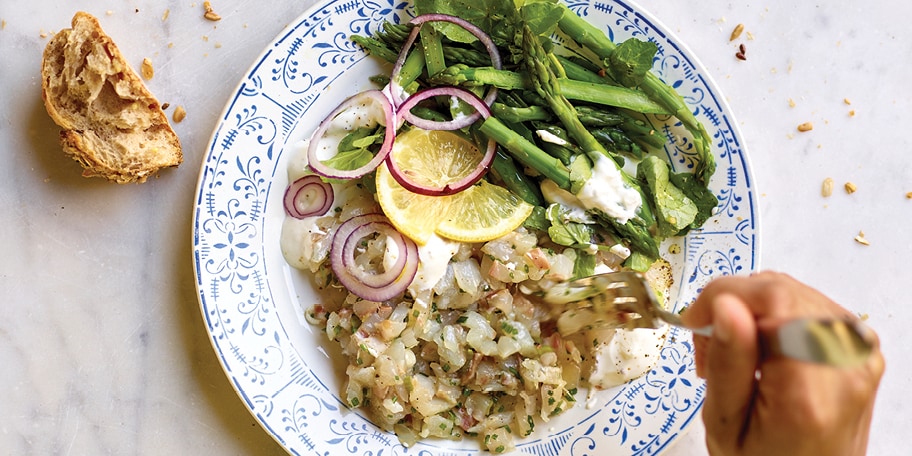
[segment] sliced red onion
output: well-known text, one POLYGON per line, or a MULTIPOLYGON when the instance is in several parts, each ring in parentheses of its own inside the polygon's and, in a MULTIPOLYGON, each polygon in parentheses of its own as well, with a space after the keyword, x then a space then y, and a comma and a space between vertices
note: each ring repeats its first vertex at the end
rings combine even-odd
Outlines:
POLYGON ((417 25, 411 30, 409 35, 404 42, 397 59, 391 72, 389 84, 383 90, 388 97, 395 111, 407 97, 402 96, 405 92, 404 88, 398 84, 398 77, 402 67, 404 64, 411 49, 419 34, 421 26, 417 25))
POLYGON ((449 22, 459 26, 470 32, 481 42, 488 52, 492 62, 492 66, 497 69, 502 69, 502 61, 498 50, 492 39, 480 28, 470 22, 458 17, 450 15, 438 13, 430 13, 417 16, 410 21, 410 23, 418 25, 428 22, 449 22))
POLYGON ((340 225, 333 237, 330 258, 332 270, 342 285, 351 292, 365 300, 381 302, 391 299, 404 292, 413 280, 418 268, 418 254, 417 245, 410 239, 398 232, 384 215, 375 213, 353 217, 340 225), (399 255, 396 261, 389 269, 379 273, 367 272, 355 264, 354 254, 361 240, 375 233, 387 235, 389 240, 395 243, 399 255))
POLYGON ((332 206, 334 199, 334 194, 332 186, 324 181, 317 175, 307 175, 292 182, 286 189, 284 196, 284 207, 286 214, 299 220, 307 217, 326 214, 332 206))
MULTIPOLYGON (((442 187, 430 186, 413 181, 406 172, 400 168, 392 155, 388 156, 387 163, 391 174, 400 185, 413 192, 425 195, 438 196, 450 195, 462 191, 479 181, 487 171, 494 159, 497 143, 491 138, 487 144, 485 153, 475 170, 464 178, 458 181, 446 184, 442 187)), ((398 116, 405 116, 411 108, 426 99, 436 96, 446 96, 455 97, 466 102, 474 108, 481 117, 488 118, 491 114, 489 107, 473 93, 460 88, 448 86, 441 86, 423 90, 410 97, 400 108, 398 116)), ((411 122, 417 127, 429 130, 454 130, 462 128, 462 121, 468 117, 450 122, 435 122, 417 118, 411 122)))
POLYGON ((397 123, 401 118, 413 125, 426 130, 458 130, 469 126, 476 122, 480 117, 487 118, 492 114, 488 104, 470 91, 458 87, 448 86, 438 86, 420 91, 408 98, 396 111, 397 123), (424 119, 411 113, 411 109, 424 100, 437 96, 443 96, 454 97, 465 102, 474 108, 476 112, 470 115, 444 122, 424 119))
POLYGON ((391 149, 395 136, 395 114, 392 106, 384 93, 378 90, 367 90, 354 95, 345 100, 328 116, 324 119, 312 135, 309 142, 307 154, 310 168, 316 173, 327 178, 350 179, 360 177, 374 170, 386 157, 391 149), (366 102, 375 102, 380 103, 384 113, 383 120, 378 122, 385 127, 384 140, 378 152, 368 163, 361 167, 353 170, 341 170, 332 168, 321 162, 317 156, 320 141, 336 117, 343 112, 357 105, 366 102))
MULTIPOLYGON (((458 17, 446 14, 432 13, 417 16, 409 22, 415 26, 405 41, 391 73, 390 84, 383 90, 390 98, 390 100, 396 110, 404 101, 401 95, 404 89, 396 83, 400 71, 412 47, 416 41, 422 25, 428 22, 448 22, 460 26, 477 38, 486 49, 490 57, 494 69, 502 69, 502 60, 496 45, 491 38, 480 28, 470 22, 458 17)), ((497 87, 491 87, 485 96, 484 101, 490 107, 497 98, 497 87)), ((478 114, 472 114, 468 126, 478 120, 478 114)))

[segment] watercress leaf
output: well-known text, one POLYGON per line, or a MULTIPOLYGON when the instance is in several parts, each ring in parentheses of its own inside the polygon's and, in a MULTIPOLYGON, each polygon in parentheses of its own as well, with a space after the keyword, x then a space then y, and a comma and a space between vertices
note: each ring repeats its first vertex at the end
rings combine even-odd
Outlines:
POLYGON ((640 85, 644 80, 648 72, 652 67, 657 48, 655 43, 634 38, 630 38, 620 44, 605 62, 607 66, 608 71, 615 80, 628 87, 635 87, 640 85))
POLYGON ((672 173, 669 177, 670 182, 683 191, 695 204, 697 208, 697 213, 689 228, 699 228, 712 216, 713 212, 718 205, 718 199, 715 194, 702 183, 698 181, 695 175, 691 173, 672 173))
POLYGON ((670 182, 669 177, 670 172, 667 163, 655 156, 649 156, 640 162, 637 168, 637 176, 640 180, 645 182, 644 192, 651 198, 655 208, 659 234, 664 237, 673 236, 690 227, 698 212, 696 204, 680 189, 670 182))
POLYGON ((341 151, 367 147, 372 143, 368 143, 365 145, 358 145, 362 139, 377 135, 378 135, 378 127, 361 127, 350 131, 339 143, 337 149, 341 151))
POLYGON ((377 134, 353 140, 352 143, 353 148, 357 148, 362 149, 367 148, 372 145, 382 140, 385 135, 377 134))
POLYGON ((593 275, 595 271, 596 261, 596 256, 584 251, 579 251, 575 263, 574 261, 573 279, 577 279, 593 275))
POLYGON ((574 215, 573 211, 569 208, 559 203, 553 203, 546 210, 546 217, 550 222, 550 226, 547 230, 551 240, 560 245, 569 246, 574 246, 582 244, 587 245, 591 243, 592 235, 592 228, 588 225, 581 222, 581 218, 574 215))
MULTIPOLYGON (((469 21, 483 30, 499 44, 504 44, 512 41, 516 25, 521 22, 513 0, 415 0, 415 9, 417 14, 439 13, 453 15, 469 21)), ((473 35, 456 25, 440 22, 432 25, 450 40, 463 43, 471 43, 477 41, 473 35)))
POLYGON ((333 168, 341 170, 351 170, 356 169, 365 165, 373 158, 373 154, 368 149, 350 149, 352 150, 340 151, 334 156, 324 161, 324 163, 333 168))
POLYGON ((523 19, 534 34, 544 36, 550 36, 556 28, 565 11, 555 0, 541 0, 539 1, 528 1, 521 7, 520 12, 523 19))

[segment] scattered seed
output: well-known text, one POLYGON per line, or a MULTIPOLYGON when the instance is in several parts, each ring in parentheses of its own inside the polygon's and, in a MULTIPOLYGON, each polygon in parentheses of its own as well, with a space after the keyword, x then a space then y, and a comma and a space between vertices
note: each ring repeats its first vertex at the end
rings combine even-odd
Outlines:
POLYGON ((850 110, 848 114, 850 117, 854 117, 856 115, 856 111, 854 110, 850 110))
POLYGON ((736 58, 743 61, 746 60, 746 56, 741 52, 740 51, 735 54, 736 58))
POLYGON ((739 38, 742 33, 744 30, 744 25, 740 23, 735 26, 735 27, 731 33, 730 37, 730 41, 734 41, 735 39, 739 38))
POLYGON ((791 98, 789 98, 788 101, 789 107, 794 108, 796 105, 795 101, 791 98))
POLYGON ((867 246, 869 246, 870 242, 866 239, 863 231, 859 231, 859 234, 853 239, 860 244, 867 246))
POLYGON ((168 18, 170 14, 170 9, 166 9, 163 14, 162 19, 162 21, 166 21, 168 18))
POLYGON ((843 102, 847 105, 851 105, 851 101, 847 98, 844 98, 843 102))
POLYGON ((739 45, 739 50, 742 54, 746 54, 746 46, 742 43, 740 44, 739 45))
POLYGON ((821 192, 822 197, 829 197, 833 194, 834 180, 828 176, 823 182, 821 192))
POLYGON ((857 186, 852 182, 846 182, 844 185, 845 191, 849 194, 851 194, 857 191, 857 186))
POLYGON ((906 196, 907 199, 912 199, 912 192, 907 192, 905 196, 906 196))
POLYGON ((1 30, 5 29, 7 25, 7 21, 5 20, 0 20, 0 30, 1 30))
POLYGON ((748 40, 751 41, 755 40, 754 39, 754 35, 750 32, 748 31, 746 35, 748 40))
POLYGON ((170 103, 166 102, 162 104, 161 107, 162 110, 166 110, 170 107, 170 103))
POLYGON ((211 21, 217 21, 221 20, 221 16, 215 13, 209 1, 203 1, 203 7, 205 12, 204 14, 204 18, 211 21))
POLYGON ((154 76, 154 69, 151 60, 148 58, 144 58, 142 61, 140 69, 141 69, 141 74, 144 80, 151 80, 154 76))
POLYGON ((173 112, 172 118, 175 123, 179 123, 185 119, 187 113, 186 112, 183 106, 178 105, 175 109, 174 114, 173 112))
POLYGON ((813 124, 810 122, 805 122, 803 123, 798 125, 797 128, 798 131, 803 132, 811 131, 813 128, 813 124))

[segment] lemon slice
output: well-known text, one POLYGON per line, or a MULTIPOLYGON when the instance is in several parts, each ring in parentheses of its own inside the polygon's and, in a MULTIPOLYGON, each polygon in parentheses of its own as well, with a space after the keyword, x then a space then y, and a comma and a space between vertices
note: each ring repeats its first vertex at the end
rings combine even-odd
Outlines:
POLYGON ((483 154, 473 142, 451 131, 413 128, 397 136, 390 153, 390 161, 388 165, 393 176, 403 187, 416 193, 438 196, 454 194, 466 189, 480 180, 493 160, 497 144, 490 140, 483 154))
POLYGON ((511 232, 521 225, 532 212, 533 206, 525 202, 521 198, 502 187, 480 180, 479 183, 459 193, 452 196, 451 210, 446 218, 440 221, 435 231, 438 235, 461 242, 483 242, 495 239, 511 232))
POLYGON ((386 162, 377 167, 376 184, 379 204, 391 222, 399 231, 422 246, 435 234, 457 241, 468 242, 482 242, 498 238, 518 228, 532 212, 533 207, 504 188, 482 181, 461 192, 444 196, 429 196, 415 193, 401 186, 390 172, 386 162))

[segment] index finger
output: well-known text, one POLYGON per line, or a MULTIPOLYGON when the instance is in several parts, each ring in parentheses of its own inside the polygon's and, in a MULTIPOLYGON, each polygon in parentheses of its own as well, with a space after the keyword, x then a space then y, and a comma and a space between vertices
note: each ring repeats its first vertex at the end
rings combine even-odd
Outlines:
POLYGON ((818 291, 800 282, 786 274, 767 271, 748 276, 729 276, 716 279, 708 284, 693 303, 681 316, 686 325, 693 327, 701 327, 713 323, 712 303, 719 294, 731 294, 741 299, 748 307, 757 320, 779 321, 798 318, 855 318, 851 313, 818 291))

